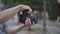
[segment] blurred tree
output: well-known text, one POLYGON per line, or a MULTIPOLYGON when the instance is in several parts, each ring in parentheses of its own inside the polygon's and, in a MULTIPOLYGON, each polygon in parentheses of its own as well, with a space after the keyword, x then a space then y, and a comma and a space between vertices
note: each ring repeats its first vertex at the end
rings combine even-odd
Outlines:
POLYGON ((47 0, 47 10, 49 15, 49 19, 52 20, 56 20, 58 16, 58 0, 47 0))
POLYGON ((7 3, 7 7, 11 7, 15 6, 19 4, 25 4, 31 6, 33 10, 40 10, 41 12, 42 8, 42 4, 43 6, 42 1, 43 0, 2 0, 2 3, 3 1, 6 5, 7 3))
MULTIPOLYGON (((15 6, 19 4, 23 4, 31 6, 31 8, 34 10, 32 11, 36 10, 40 12, 42 11, 43 7, 42 9, 43 1, 41 0, 2 0, 2 2, 3 2, 7 5, 7 9, 8 8, 15 6)), ((42 13, 38 13, 40 14, 42 13)), ((42 15, 38 15, 40 16, 42 15)))
MULTIPOLYGON (((25 4, 31 6, 32 9, 34 10, 38 10, 39 12, 43 11, 43 0, 2 0, 2 2, 4 2, 6 4, 8 8, 11 7, 15 6, 19 4, 25 4)), ((58 9, 57 11, 58 7, 57 5, 58 1, 59 0, 46 0, 47 2, 47 8, 46 8, 49 15, 49 18, 52 20, 56 20, 56 19, 58 15, 57 16, 58 9)))

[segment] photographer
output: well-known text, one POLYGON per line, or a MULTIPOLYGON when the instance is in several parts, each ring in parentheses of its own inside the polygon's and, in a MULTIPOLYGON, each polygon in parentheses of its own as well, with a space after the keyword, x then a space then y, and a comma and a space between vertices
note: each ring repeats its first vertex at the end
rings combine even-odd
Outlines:
POLYGON ((18 6, 4 10, 5 11, 0 12, 0 34, 5 34, 3 33, 10 34, 15 34, 19 31, 28 26, 31 26, 31 23, 30 18, 26 18, 25 23, 26 24, 17 25, 19 26, 9 27, 7 23, 4 23, 13 16, 20 11, 22 11, 26 9, 29 9, 29 14, 32 10, 29 6, 25 5, 18 5, 18 6))

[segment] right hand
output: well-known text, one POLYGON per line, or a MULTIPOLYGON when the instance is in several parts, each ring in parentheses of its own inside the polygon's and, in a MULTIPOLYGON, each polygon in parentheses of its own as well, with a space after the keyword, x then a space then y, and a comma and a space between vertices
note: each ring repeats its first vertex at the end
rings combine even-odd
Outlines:
POLYGON ((27 18, 25 21, 25 26, 31 26, 31 23, 30 18, 27 18))
POLYGON ((30 18, 27 17, 25 21, 25 26, 29 26, 34 25, 34 21, 32 25, 30 18))

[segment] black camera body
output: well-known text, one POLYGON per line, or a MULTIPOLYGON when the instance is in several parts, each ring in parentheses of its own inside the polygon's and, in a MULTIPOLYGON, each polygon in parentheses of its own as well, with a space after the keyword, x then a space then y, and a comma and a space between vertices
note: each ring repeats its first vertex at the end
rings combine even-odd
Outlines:
POLYGON ((19 17, 19 22, 25 24, 26 17, 30 18, 32 24, 34 23, 32 22, 37 23, 38 19, 38 17, 36 16, 32 16, 27 12, 30 10, 23 10, 21 15, 20 13, 18 17, 19 17))

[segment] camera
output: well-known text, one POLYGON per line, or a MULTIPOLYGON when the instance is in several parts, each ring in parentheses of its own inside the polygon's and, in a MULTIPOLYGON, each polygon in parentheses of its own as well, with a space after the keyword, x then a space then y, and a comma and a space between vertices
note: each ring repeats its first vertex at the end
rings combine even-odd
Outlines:
POLYGON ((36 16, 32 16, 28 13, 29 11, 29 9, 25 10, 23 10, 21 15, 20 13, 19 15, 20 11, 18 14, 20 24, 21 23, 25 24, 26 17, 30 18, 32 25, 34 21, 35 25, 36 24, 38 20, 38 17, 36 16))

